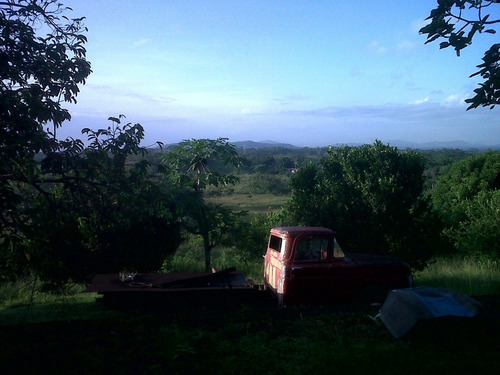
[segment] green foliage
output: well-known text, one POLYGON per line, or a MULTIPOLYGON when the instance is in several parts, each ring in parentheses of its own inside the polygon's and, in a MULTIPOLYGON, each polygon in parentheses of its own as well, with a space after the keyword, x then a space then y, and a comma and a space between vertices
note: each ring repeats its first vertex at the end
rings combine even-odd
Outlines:
POLYGON ((269 174, 257 173, 252 176, 252 180, 249 185, 250 191, 256 194, 264 194, 269 193, 279 195, 285 195, 290 193, 289 179, 289 175, 287 176, 275 174, 269 174))
MULTIPOLYGON (((485 0, 440 0, 437 7, 432 10, 428 18, 431 22, 421 29, 420 33, 427 34, 427 43, 441 39, 445 39, 440 44, 441 49, 450 47, 454 48, 459 57, 461 50, 472 44, 473 38, 482 33, 495 34, 496 30, 492 28, 499 23, 500 19, 490 19, 490 14, 486 14, 490 7, 499 5, 497 1, 485 0)), ((500 103, 500 44, 493 44, 490 49, 485 52, 482 63, 477 66, 479 70, 470 77, 479 75, 485 80, 475 91, 475 96, 464 101, 470 104, 467 110, 481 106, 490 106, 491 108, 500 103)))
POLYGON ((210 252, 222 239, 224 234, 229 231, 239 215, 220 205, 205 201, 204 196, 206 189, 211 186, 220 186, 233 185, 239 180, 235 175, 222 173, 214 169, 212 165, 218 162, 225 166, 238 167, 243 162, 233 145, 228 142, 226 138, 219 138, 215 140, 207 139, 195 139, 184 141, 174 147, 161 158, 165 165, 162 171, 182 192, 178 199, 181 204, 184 228, 191 233, 202 237, 205 256, 205 271, 210 273, 211 267, 210 252))
POLYGON ((87 40, 84 34, 83 18, 70 19, 64 14, 69 10, 55 0, 6 0, 1 3, 0 14, 0 125, 0 255, 1 279, 14 278, 25 273, 33 273, 45 283, 56 287, 71 281, 87 281, 96 272, 117 272, 123 267, 154 271, 160 267, 166 254, 175 250, 179 242, 179 233, 172 193, 168 188, 154 183, 148 179, 148 163, 143 160, 130 166, 126 163, 128 156, 140 154, 144 156, 146 150, 139 145, 145 135, 141 124, 120 124, 121 118, 110 118, 113 126, 95 131, 84 129, 89 141, 87 149, 81 140, 69 139, 62 141, 56 137, 57 129, 71 117, 63 102, 75 102, 79 84, 83 84, 91 71, 84 46, 87 40))
POLYGON ((207 139, 195 139, 183 141, 179 144, 174 146, 162 159, 168 168, 164 172, 169 174, 182 186, 191 184, 196 191, 200 191, 205 189, 209 186, 224 186, 230 184, 234 184, 239 180, 235 176, 228 174, 223 174, 211 168, 212 163, 219 161, 226 165, 237 167, 243 162, 233 145, 228 142, 226 138, 219 138, 215 140, 207 139))
POLYGON ((456 226, 445 228, 444 233, 453 243, 456 249, 463 254, 480 254, 487 255, 496 259, 500 259, 500 190, 496 190, 489 192, 481 192, 472 200, 465 202, 465 219, 459 222, 456 226))
POLYGON ((79 84, 84 83, 91 71, 90 64, 86 59, 84 28, 82 24, 83 18, 70 19, 63 14, 69 10, 54 0, 8 0, 3 2, 0 11, 0 163, 0 263, 4 268, 0 279, 12 270, 21 270, 27 258, 18 249, 20 244, 26 245, 27 237, 22 227, 33 224, 27 214, 37 197, 48 194, 44 188, 45 177, 35 156, 40 153, 78 154, 83 148, 83 142, 71 139, 61 142, 56 139, 55 132, 62 122, 71 119, 68 110, 63 107, 63 102, 75 102, 79 84), (44 127, 49 125, 54 125, 52 134, 44 127))
POLYGON ((285 156, 276 156, 268 155, 263 158, 258 158, 254 161, 257 163, 253 168, 254 171, 258 173, 274 174, 281 173, 285 173, 296 167, 296 163, 293 157, 284 155, 285 156))
POLYGON ((251 214, 240 219, 231 234, 231 239, 237 255, 246 262, 252 259, 259 259, 262 263, 262 256, 266 252, 270 229, 275 225, 272 214, 263 215, 261 214, 251 214))
MULTIPOLYGON (((84 129, 89 138, 89 146, 78 155, 79 148, 48 153, 41 163, 44 186, 31 195, 31 199, 18 209, 27 219, 18 225, 24 240, 11 248, 11 253, 3 253, 8 267, 12 259, 26 259, 20 264, 35 273, 46 283, 57 287, 70 281, 86 282, 96 273, 118 272, 124 268, 142 271, 156 271, 162 266, 165 256, 176 249, 180 241, 180 229, 175 214, 176 210, 172 192, 167 186, 155 183, 147 178, 148 165, 145 161, 129 166, 125 165, 128 155, 146 152, 144 148, 139 146, 144 134, 141 124, 126 124, 121 127, 119 118, 110 118, 113 126, 95 131, 84 129)), ((19 273, 19 265, 11 271, 19 273)))
MULTIPOLYGON (((13 233, 16 223, 20 218, 16 216, 15 208, 23 198, 20 192, 25 185, 36 183, 39 175, 38 163, 33 159, 37 153, 54 151, 65 146, 52 137, 63 121, 71 119, 68 110, 62 106, 62 102, 76 102, 76 96, 79 91, 78 84, 84 83, 91 71, 84 46, 86 39, 82 24, 83 18, 70 19, 62 15, 65 23, 61 23, 59 16, 68 10, 54 0, 9 0, 3 2, 0 11, 0 150, 0 231, 13 233), (54 126, 53 134, 48 133, 43 127, 50 124, 54 126)), ((74 141, 74 145, 82 146, 81 142, 74 141)))
MULTIPOLYGON (((252 280, 257 284, 262 285, 263 281, 263 269, 262 252, 265 250, 261 248, 259 256, 249 257, 234 246, 229 246, 219 245, 211 251, 211 263, 213 267, 219 270, 234 266, 238 272, 242 272, 246 276, 247 280, 252 280)), ((203 243, 189 236, 181 245, 177 251, 172 255, 167 257, 161 272, 205 272, 205 267, 203 251, 199 251, 203 248, 203 243)))
MULTIPOLYGON (((235 266, 237 270, 244 273, 246 277, 259 284, 263 284, 263 261, 262 257, 266 251, 270 228, 281 225, 281 215, 277 213, 261 214, 251 213, 251 214, 238 217, 231 229, 221 239, 219 245, 211 253, 211 263, 215 268, 220 269, 235 266)), ((199 236, 187 235, 186 239, 175 253, 167 258, 162 270, 166 272, 201 272, 205 269, 201 252, 199 250, 203 248, 203 240, 199 236)))
POLYGON ((456 224, 465 219, 468 202, 473 199, 482 191, 498 190, 500 187, 500 152, 489 151, 475 156, 469 157, 452 165, 448 173, 439 179, 436 184, 431 193, 433 204, 443 215, 446 225, 451 226, 456 224))
POLYGON ((500 152, 489 151, 465 159, 454 164, 446 175, 439 179, 431 192, 432 201, 436 210, 440 212, 446 227, 444 233, 454 246, 456 251, 466 254, 479 253, 496 257, 500 256, 500 233, 499 228, 500 216, 500 152))
POLYGON ((401 152, 378 141, 373 145, 367 145, 359 147, 349 147, 331 148, 318 165, 312 164, 300 169, 292 181, 292 197, 285 210, 297 224, 329 227, 337 231, 339 240, 344 249, 351 252, 387 253, 400 257, 418 267, 436 250, 439 240, 437 219, 430 209, 428 202, 422 197, 423 181, 423 161, 419 154, 407 151, 401 152))
POLYGON ((474 150, 468 150, 468 151, 457 149, 441 149, 437 150, 419 150, 423 157, 425 165, 424 176, 424 192, 428 194, 439 178, 446 174, 454 163, 458 161, 477 154, 480 151, 474 150))

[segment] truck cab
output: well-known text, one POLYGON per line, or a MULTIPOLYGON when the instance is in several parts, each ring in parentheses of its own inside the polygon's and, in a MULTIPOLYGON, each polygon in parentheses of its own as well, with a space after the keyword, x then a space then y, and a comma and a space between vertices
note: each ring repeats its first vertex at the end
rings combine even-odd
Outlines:
POLYGON ((334 304, 345 301, 368 290, 375 291, 379 294, 386 294, 388 290, 409 287, 412 282, 410 267, 398 259, 383 255, 353 254, 344 254, 336 240, 334 231, 328 228, 316 227, 298 227, 277 227, 271 229, 264 265, 264 276, 266 288, 276 293, 280 305, 334 304))

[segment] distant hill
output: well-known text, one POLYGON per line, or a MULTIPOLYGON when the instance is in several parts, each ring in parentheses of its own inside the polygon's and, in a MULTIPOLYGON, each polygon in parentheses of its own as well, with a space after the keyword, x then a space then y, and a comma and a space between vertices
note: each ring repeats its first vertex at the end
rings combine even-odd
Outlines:
MULTIPOLYGON (((387 143, 391 146, 401 149, 411 149, 430 150, 447 149, 474 150, 478 150, 480 151, 489 149, 496 150, 500 150, 500 144, 492 145, 476 144, 463 141, 435 142, 425 142, 421 143, 398 140, 387 141, 382 143, 387 143)), ((274 148, 297 149, 306 147, 301 147, 290 144, 267 140, 259 142, 251 141, 245 141, 231 142, 238 149, 255 149, 274 148)), ((349 143, 348 146, 359 146, 363 143, 349 143)), ((344 144, 331 145, 335 147, 344 145, 344 144)))
MULTIPOLYGON (((484 151, 488 149, 496 150, 500 150, 500 144, 493 145, 477 144, 456 140, 458 141, 440 142, 425 142, 421 143, 398 140, 392 140, 384 143, 402 150, 408 149, 425 150, 454 149, 458 149, 466 151, 471 150, 484 151)), ((244 150, 255 149, 263 149, 270 148, 274 149, 278 148, 289 149, 294 149, 309 148, 307 147, 301 147, 286 143, 282 143, 270 140, 267 140, 258 142, 249 140, 247 141, 242 141, 230 142, 238 149, 244 150)), ((337 147, 345 145, 352 146, 359 146, 363 143, 350 143, 346 144, 335 144, 331 146, 337 147)), ((175 144, 165 144, 162 150, 167 150, 175 144)), ((156 145, 148 149, 152 150, 159 149, 156 145)))
POLYGON ((398 140, 394 140, 392 141, 388 141, 389 145, 404 149, 408 148, 413 149, 429 150, 438 149, 458 149, 467 151, 468 150, 485 150, 489 149, 496 150, 500 150, 500 144, 494 145, 475 144, 457 140, 458 141, 440 142, 426 142, 422 143, 410 142, 398 140))
POLYGON ((273 148, 284 148, 291 149, 289 148, 295 149, 300 147, 289 144, 266 140, 266 141, 259 142, 251 141, 244 141, 230 142, 238 149, 252 149, 273 148))

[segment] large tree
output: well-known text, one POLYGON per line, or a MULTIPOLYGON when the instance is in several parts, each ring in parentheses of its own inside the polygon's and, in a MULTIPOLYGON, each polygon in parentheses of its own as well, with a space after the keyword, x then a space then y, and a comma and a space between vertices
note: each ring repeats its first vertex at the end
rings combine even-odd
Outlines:
POLYGON ((69 281, 85 282, 96 273, 116 273, 125 269, 143 272, 160 270, 166 256, 176 250, 180 240, 180 226, 175 213, 174 193, 165 185, 153 181, 149 176, 149 164, 143 159, 133 163, 128 158, 134 154, 145 155, 146 149, 139 145, 145 134, 141 124, 121 124, 121 117, 111 117, 112 126, 95 131, 83 128, 88 137, 89 146, 76 155, 68 152, 51 152, 42 161, 42 171, 50 172, 43 194, 35 194, 32 200, 26 203, 26 213, 30 220, 20 226, 28 241, 23 251, 30 259, 30 267, 45 281, 54 285, 63 284, 69 281))
POLYGON ((0 219, 1 246, 10 246, 18 237, 18 223, 25 220, 17 209, 24 199, 23 193, 28 186, 39 191, 43 180, 39 162, 34 157, 41 152, 45 154, 60 150, 72 143, 72 146, 81 147, 82 143, 78 141, 58 142, 55 136, 56 130, 65 121, 70 119, 70 114, 63 106, 63 102, 76 102, 76 97, 79 91, 78 85, 84 83, 91 71, 90 64, 86 59, 86 51, 84 47, 86 40, 83 18, 70 19, 66 15, 69 9, 64 7, 55 0, 9 0, 0 2, 0 219))
MULTIPOLYGON (((493 7, 498 11, 499 0, 438 0, 436 8, 432 10, 428 18, 430 22, 419 31, 427 36, 427 43, 439 40, 445 40, 440 43, 441 49, 450 47, 454 48, 459 57, 461 50, 471 45, 473 38, 482 33, 491 34, 496 34, 495 27, 500 24, 497 12, 497 18, 490 17, 494 12, 493 7)), ((485 52, 482 63, 476 66, 480 69, 471 76, 480 75, 484 80, 475 91, 475 96, 465 101, 470 105, 467 109, 476 108, 480 106, 487 106, 491 108, 500 103, 500 43, 495 43, 485 52)))
POLYGON ((489 151, 465 159, 453 164, 448 173, 439 179, 431 191, 431 195, 434 205, 442 217, 446 228, 444 232, 451 242, 455 245, 456 251, 463 254, 478 253, 500 257, 500 152, 489 151))
POLYGON ((184 141, 173 147, 162 159, 166 167, 163 172, 185 192, 180 201, 183 207, 184 226, 190 233, 201 236, 203 240, 206 273, 211 271, 211 251, 222 239, 224 234, 234 226, 237 215, 227 208, 220 205, 207 202, 204 198, 205 189, 210 186, 217 187, 236 183, 239 179, 231 174, 225 174, 213 167, 218 163, 227 166, 237 167, 241 165, 242 160, 233 145, 228 142, 227 138, 220 138, 216 139, 194 139, 184 141))
POLYGON ((430 256, 434 249, 437 232, 433 231, 434 216, 430 211, 428 203, 422 196, 424 166, 420 155, 414 152, 401 151, 377 141, 370 146, 330 148, 318 164, 312 164, 299 168, 298 172, 292 179, 292 196, 285 208, 294 223, 299 224, 329 227, 337 231, 339 242, 349 252, 366 252, 391 254, 407 260, 414 266, 419 266, 430 256))
POLYGON ((56 135, 57 130, 71 115, 63 106, 64 102, 75 102, 79 84, 83 84, 91 69, 86 57, 83 18, 69 19, 66 15, 70 11, 55 0, 0 0, 0 143, 0 280, 27 272, 49 284, 59 286, 70 281, 82 282, 99 272, 117 272, 124 267, 141 271, 158 270, 167 254, 177 248, 180 236, 179 225, 175 215, 175 204, 171 198, 174 194, 165 187, 149 179, 147 162, 142 161, 129 166, 128 157, 147 151, 139 145, 145 135, 141 124, 121 124, 121 117, 110 117, 112 125, 96 131, 84 129, 89 145, 85 148, 82 140, 74 139, 59 140, 56 135))

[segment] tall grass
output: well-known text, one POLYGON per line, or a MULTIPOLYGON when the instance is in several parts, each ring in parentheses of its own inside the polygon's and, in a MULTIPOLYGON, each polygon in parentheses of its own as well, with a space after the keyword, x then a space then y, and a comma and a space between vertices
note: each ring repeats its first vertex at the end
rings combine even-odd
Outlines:
MULTIPOLYGON (((211 251, 211 266, 220 270, 226 268, 234 266, 239 272, 243 272, 247 278, 258 284, 263 284, 263 259, 255 257, 250 259, 243 256, 233 247, 218 246, 211 251)), ((204 272, 205 268, 203 247, 195 241, 186 241, 177 251, 174 255, 168 257, 163 266, 162 272, 204 272)))
POLYGON ((482 257, 454 257, 450 258, 437 258, 432 262, 422 271, 415 273, 415 285, 427 285, 433 287, 442 287, 452 289, 468 295, 483 295, 500 293, 500 261, 482 257))
POLYGON ((289 198, 289 196, 270 194, 256 194, 247 193, 243 194, 235 194, 231 195, 207 198, 207 201, 214 203, 221 204, 236 211, 247 211, 257 213, 263 213, 276 212, 280 210, 284 204, 289 198))
POLYGON ((81 293, 87 288, 83 285, 77 285, 69 286, 63 290, 50 292, 42 290, 39 284, 34 278, 28 277, 14 282, 8 282, 0 284, 0 324, 16 324, 40 322, 71 319, 76 317, 80 319, 85 318, 91 318, 101 316, 102 312, 96 301, 97 293, 81 293))
POLYGON ((41 283, 34 277, 25 277, 13 282, 7 282, 0 284, 0 310, 2 309, 27 305, 34 304, 43 304, 66 303, 77 298, 81 301, 80 296, 87 286, 78 284, 67 285, 63 288, 59 290, 46 291, 42 287, 41 283))

